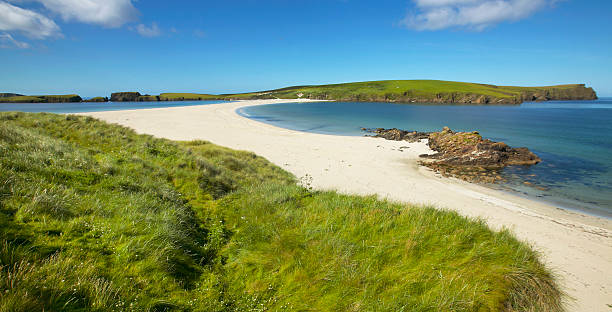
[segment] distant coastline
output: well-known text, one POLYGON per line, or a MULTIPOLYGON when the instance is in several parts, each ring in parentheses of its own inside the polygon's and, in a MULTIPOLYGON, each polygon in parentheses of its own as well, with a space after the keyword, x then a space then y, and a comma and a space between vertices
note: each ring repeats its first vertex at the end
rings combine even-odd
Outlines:
POLYGON ((498 86, 485 84, 430 80, 389 80, 385 81, 360 82, 339 84, 308 86, 297 86, 267 91, 219 95, 192 93, 163 93, 159 95, 142 94, 138 92, 120 92, 112 93, 110 97, 96 97, 89 99, 84 99, 77 94, 63 95, 40 95, 30 96, 13 93, 0 93, 0 102, 17 103, 105 102, 146 102, 171 101, 238 100, 273 99, 304 99, 365 102, 422 103, 445 104, 513 105, 521 104, 526 101, 583 100, 594 100, 598 99, 596 92, 583 84, 575 84, 535 87, 498 86))

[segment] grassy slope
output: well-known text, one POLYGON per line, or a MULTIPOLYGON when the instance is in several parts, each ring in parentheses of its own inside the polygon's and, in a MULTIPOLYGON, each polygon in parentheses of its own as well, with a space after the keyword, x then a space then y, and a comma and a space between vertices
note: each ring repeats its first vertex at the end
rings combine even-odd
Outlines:
POLYGON ((67 310, 135 310, 262 311, 267 310, 452 311, 560 311, 560 293, 553 279, 531 248, 515 240, 507 231, 491 232, 482 222, 469 220, 451 212, 384 202, 371 197, 346 196, 330 192, 316 192, 296 184, 292 176, 252 153, 235 151, 202 142, 175 142, 139 135, 121 126, 109 125, 91 118, 46 114, 0 113, 0 311, 67 310))
POLYGON ((541 87, 523 87, 499 86, 471 83, 431 80, 389 80, 313 86, 300 86, 261 92, 230 95, 225 96, 236 99, 265 97, 290 98, 296 98, 300 96, 308 98, 342 100, 371 101, 409 101, 424 102, 422 101, 453 103, 464 101, 476 102, 480 97, 484 97, 492 103, 498 102, 509 103, 519 103, 526 94, 547 95, 557 97, 576 94, 577 98, 589 96, 592 90, 587 90, 581 85, 565 85, 541 87))

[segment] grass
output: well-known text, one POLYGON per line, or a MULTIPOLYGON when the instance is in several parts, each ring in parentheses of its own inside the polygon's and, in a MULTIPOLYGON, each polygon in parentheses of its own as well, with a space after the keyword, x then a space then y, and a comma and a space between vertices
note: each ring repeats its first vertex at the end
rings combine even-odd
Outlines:
POLYGON ((307 186, 299 186, 291 175, 252 153, 232 150, 201 141, 175 142, 136 134, 129 129, 85 117, 20 113, 0 113, 0 311, 101 311, 112 310, 139 311, 469 311, 563 311, 562 294, 551 273, 542 264, 537 253, 506 231, 492 232, 482 221, 466 219, 452 212, 380 201, 374 197, 350 196, 312 190, 307 186))

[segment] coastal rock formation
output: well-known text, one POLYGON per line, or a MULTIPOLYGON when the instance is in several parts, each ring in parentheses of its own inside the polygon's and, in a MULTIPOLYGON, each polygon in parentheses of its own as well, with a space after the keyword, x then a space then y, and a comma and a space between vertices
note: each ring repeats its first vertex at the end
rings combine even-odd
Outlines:
POLYGON ((502 168, 512 165, 534 165, 541 162, 540 158, 526 148, 513 148, 502 142, 494 142, 488 139, 483 139, 479 132, 454 132, 446 126, 441 132, 430 133, 428 143, 429 147, 438 153, 431 155, 420 155, 425 159, 420 163, 445 176, 453 176, 471 182, 479 182, 492 183, 503 180, 500 174, 502 168))
POLYGON ((398 129, 362 129, 377 134, 373 137, 381 137, 389 140, 415 142, 424 139, 428 139, 428 146, 437 153, 431 155, 423 154, 421 164, 445 176, 453 176, 467 181, 492 183, 503 179, 500 175, 500 171, 507 166, 516 165, 535 165, 542 160, 527 148, 513 148, 502 142, 495 142, 484 138, 477 132, 455 132, 445 126, 442 131, 427 133, 412 131, 406 131, 398 129))
POLYGON ((539 101, 562 100, 595 100, 598 98, 595 92, 592 88, 587 88, 584 84, 580 84, 570 88, 554 88, 542 90, 538 90, 523 92, 519 98, 519 100, 524 101, 539 101))
POLYGON ((391 129, 387 129, 381 128, 372 129, 362 128, 362 130, 367 132, 374 133, 373 137, 378 137, 383 138, 389 140, 402 141, 413 142, 417 142, 423 139, 428 139, 430 133, 424 132, 411 131, 407 131, 395 128, 391 129))
POLYGON ((483 139, 481 135, 477 132, 454 132, 446 126, 441 132, 435 132, 430 134, 428 144, 431 149, 437 152, 436 154, 423 157, 430 160, 429 163, 434 163, 455 166, 464 166, 479 167, 487 169, 500 169, 509 165, 534 165, 542 161, 540 158, 526 148, 513 148, 502 142, 494 142, 488 139, 483 139))
POLYGON ((142 95, 138 92, 115 92, 117 93, 112 93, 111 96, 110 101, 115 102, 133 102, 138 100, 138 98, 142 95))
POLYGON ((46 103, 61 103, 72 102, 70 103, 82 102, 82 98, 78 95, 74 94, 70 95, 50 95, 38 96, 46 103))
POLYGON ((110 100, 106 97, 93 97, 95 98, 91 98, 83 101, 84 102, 107 102, 110 100))
POLYGON ((138 92, 118 92, 116 93, 112 93, 110 100, 113 102, 154 102, 161 101, 160 96, 150 95, 148 94, 142 95, 138 92))

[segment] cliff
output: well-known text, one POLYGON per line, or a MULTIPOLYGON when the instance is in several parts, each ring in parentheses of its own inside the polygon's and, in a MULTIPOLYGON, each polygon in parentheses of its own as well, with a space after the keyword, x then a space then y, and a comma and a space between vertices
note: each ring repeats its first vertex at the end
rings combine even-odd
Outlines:
POLYGON ((138 98, 142 95, 138 92, 117 92, 111 94, 110 101, 115 102, 133 102, 138 100, 138 98))
POLYGON ((82 101, 85 102, 108 102, 109 100, 109 98, 105 97, 95 97, 82 101))

